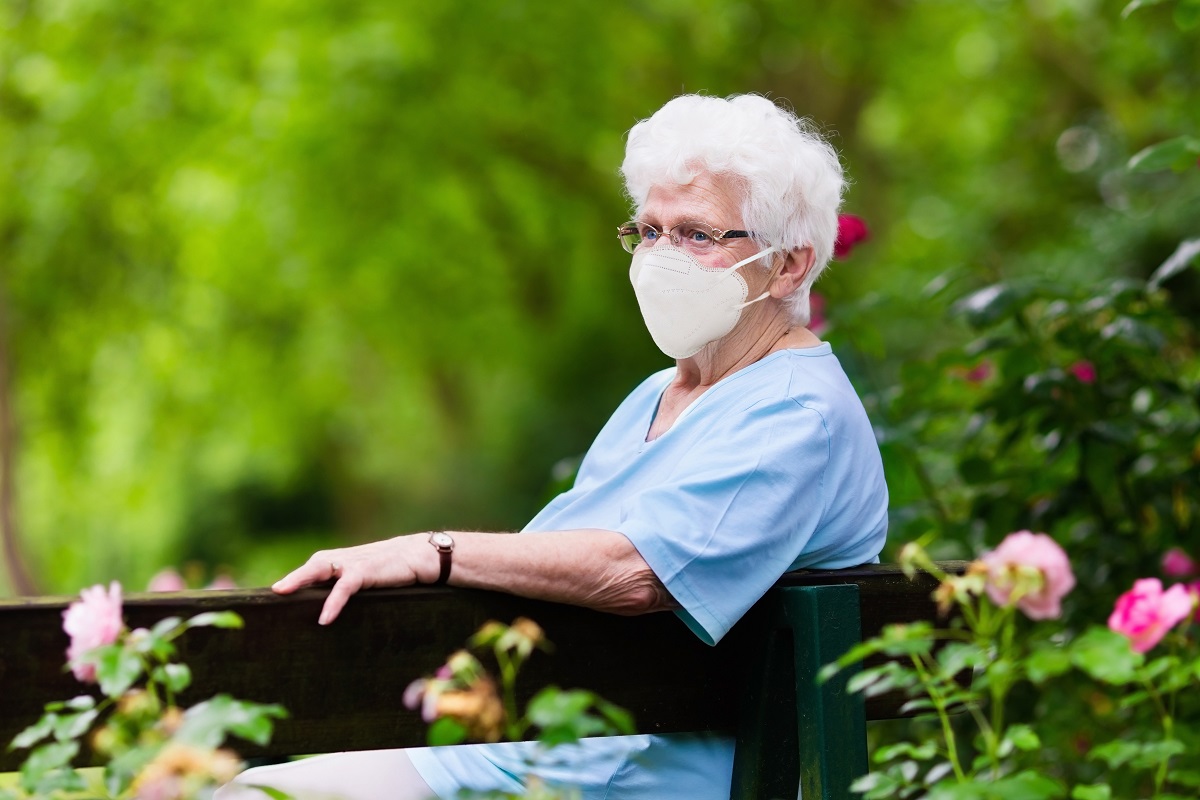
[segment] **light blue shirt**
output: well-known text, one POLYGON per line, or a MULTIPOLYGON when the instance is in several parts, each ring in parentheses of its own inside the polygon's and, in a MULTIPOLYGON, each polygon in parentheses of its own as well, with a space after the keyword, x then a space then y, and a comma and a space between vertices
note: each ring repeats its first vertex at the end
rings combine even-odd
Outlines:
MULTIPOLYGON (((675 373, 674 367, 652 375, 623 401, 586 453, 573 488, 554 499, 523 530, 528 533, 594 528, 625 534, 681 607, 676 613, 702 640, 714 645, 785 571, 806 567, 841 568, 877 560, 887 532, 887 493, 879 450, 863 407, 828 343, 812 348, 778 351, 724 379, 693 401, 662 436, 646 442, 662 394, 675 373)), ((585 799, 728 797, 733 744, 722 736, 626 736, 585 741, 576 747, 551 751, 555 764, 533 769, 546 779, 580 785, 585 799)), ((534 743, 409 750, 414 764, 440 797, 451 797, 459 787, 511 789, 537 751, 534 743)))

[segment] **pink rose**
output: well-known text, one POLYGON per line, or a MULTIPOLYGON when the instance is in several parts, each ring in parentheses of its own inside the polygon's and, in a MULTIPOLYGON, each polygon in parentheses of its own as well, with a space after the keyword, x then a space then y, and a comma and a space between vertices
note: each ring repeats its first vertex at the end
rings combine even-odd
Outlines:
POLYGON ((1032 619, 1057 618, 1061 612, 1061 600, 1076 584, 1067 555, 1058 544, 1046 534, 1020 531, 1009 534, 996 549, 984 555, 981 560, 987 568, 986 590, 990 599, 999 606, 1007 606, 1015 599, 1015 606, 1032 619))
POLYGON ((121 585, 113 580, 107 592, 101 584, 82 590, 80 600, 71 604, 63 614, 63 628, 71 640, 66 653, 68 661, 77 680, 87 683, 94 683, 96 679, 94 664, 76 663, 81 656, 98 647, 115 643, 123 627, 121 585))
POLYGON ((162 570, 153 576, 148 584, 147 591, 152 592, 169 592, 182 591, 187 588, 183 579, 177 571, 171 568, 167 568, 162 570))
POLYGON ((1067 369, 1076 379, 1083 383, 1088 384, 1094 383, 1097 377, 1096 367, 1090 361, 1082 360, 1071 364, 1067 369))
POLYGON ((1195 622, 1200 623, 1200 581, 1195 581, 1187 585, 1187 590, 1197 602, 1197 609, 1193 619, 1195 622))
POLYGON ((869 231, 864 220, 854 215, 838 215, 838 232, 834 247, 834 258, 841 259, 848 255, 858 243, 869 238, 869 231))
POLYGON ((238 588, 232 577, 225 573, 221 573, 214 577, 211 583, 204 588, 210 590, 225 590, 238 588))
POLYGON ((1180 548, 1176 547, 1165 552, 1162 561, 1162 570, 1167 577, 1187 577, 1197 573, 1197 564, 1189 555, 1180 548))
POLYGON ((1180 583, 1164 592, 1160 579, 1147 578, 1135 581, 1133 588, 1120 596, 1108 621, 1109 629, 1129 637, 1136 652, 1145 653, 1156 645, 1173 626, 1191 615, 1196 604, 1196 596, 1180 583))

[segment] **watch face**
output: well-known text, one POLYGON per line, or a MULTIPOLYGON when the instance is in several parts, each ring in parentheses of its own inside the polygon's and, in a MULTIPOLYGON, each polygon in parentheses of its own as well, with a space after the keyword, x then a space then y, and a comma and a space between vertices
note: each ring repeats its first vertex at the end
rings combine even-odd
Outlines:
POLYGON ((431 534, 430 542, 440 549, 441 548, 452 548, 454 543, 452 538, 447 533, 441 532, 431 534))

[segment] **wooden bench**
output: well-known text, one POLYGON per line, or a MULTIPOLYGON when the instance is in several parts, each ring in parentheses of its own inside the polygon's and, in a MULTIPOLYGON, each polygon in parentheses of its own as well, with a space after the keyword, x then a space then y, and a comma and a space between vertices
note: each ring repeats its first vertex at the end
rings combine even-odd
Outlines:
MULTIPOLYGON (((179 640, 181 660, 192 668, 195 683, 181 701, 188 705, 222 691, 241 699, 284 704, 290 713, 265 749, 234 742, 242 756, 283 755, 424 745, 426 725, 401 703, 408 682, 435 669, 484 622, 526 616, 539 622, 556 648, 553 655, 536 654, 521 677, 522 689, 529 694, 547 684, 590 689, 633 712, 639 732, 726 731, 737 734, 733 798, 794 798, 800 785, 805 799, 850 797, 849 782, 867 771, 865 721, 895 717, 903 698, 883 697, 866 700, 845 691, 848 672, 820 687, 814 679, 820 667, 890 623, 937 618, 930 595, 936 584, 928 574, 909 582, 894 565, 877 565, 837 571, 803 571, 787 574, 716 648, 703 644, 670 612, 631 618, 481 591, 428 587, 364 592, 354 598, 334 626, 315 624, 325 591, 310 590, 282 598, 264 589, 133 595, 126 599, 126 621, 131 627, 148 626, 167 616, 189 616, 207 610, 234 610, 246 620, 244 630, 194 629, 179 640)), ((45 702, 70 698, 84 690, 63 667, 67 639, 61 628, 61 613, 73 598, 43 597, 0 601, 0 744, 38 718, 45 702)), ((0 756, 0 770, 13 770, 24 754, 7 752, 0 756)))

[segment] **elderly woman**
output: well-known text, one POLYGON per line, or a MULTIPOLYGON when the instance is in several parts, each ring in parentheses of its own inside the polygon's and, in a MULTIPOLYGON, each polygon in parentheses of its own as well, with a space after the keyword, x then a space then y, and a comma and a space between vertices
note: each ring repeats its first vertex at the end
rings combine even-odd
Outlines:
MULTIPOLYGON (((453 531, 406 535, 362 546, 319 552, 273 587, 279 594, 334 581, 318 622, 330 625, 353 595, 363 588, 437 583, 501 591, 628 615, 672 610, 699 638, 715 644, 785 571, 806 567, 839 568, 876 560, 885 538, 887 497, 880 456, 865 411, 830 347, 808 329, 810 288, 832 255, 844 179, 836 152, 801 120, 761 96, 743 95, 726 100, 699 96, 677 97, 631 130, 622 170, 636 217, 619 228, 620 243, 631 256, 630 278, 649 333, 676 365, 646 378, 619 406, 584 457, 574 487, 556 498, 517 535, 453 531)), ((275 786, 299 797, 451 798, 459 788, 519 791, 536 744, 512 743, 339 754, 250 772, 237 781, 275 786)), ((590 739, 556 754, 552 764, 532 767, 547 780, 581 787, 584 798, 728 798, 733 742, 720 736, 681 735, 590 739)), ((232 785, 217 795, 223 800, 244 796, 232 785)))

